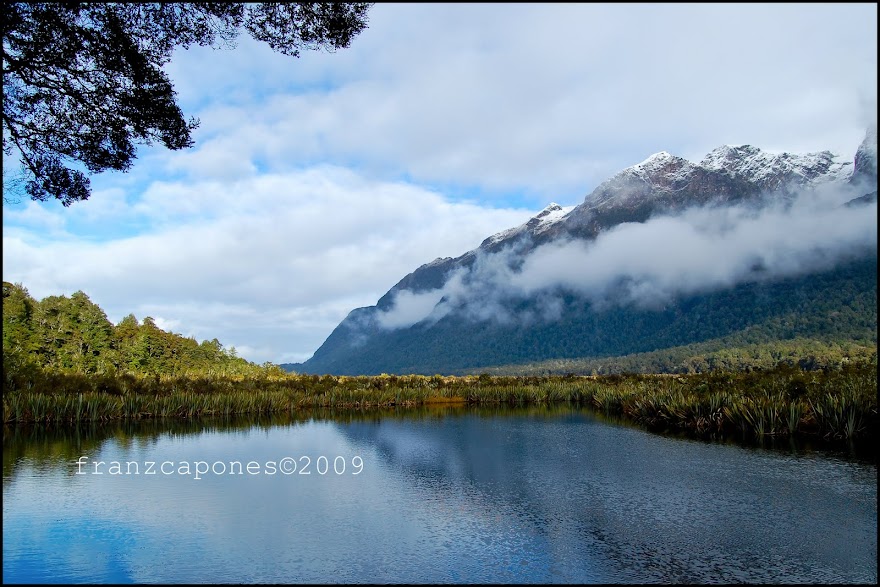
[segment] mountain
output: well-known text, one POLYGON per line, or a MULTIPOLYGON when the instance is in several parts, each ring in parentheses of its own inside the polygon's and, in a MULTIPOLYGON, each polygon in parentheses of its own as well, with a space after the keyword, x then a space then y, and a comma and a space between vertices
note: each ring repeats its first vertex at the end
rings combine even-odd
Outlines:
POLYGON ((371 307, 353 309, 309 360, 293 368, 304 373, 366 374, 389 373, 453 373, 496 365, 562 358, 606 357, 648 352, 721 338, 747 344, 796 338, 876 341, 877 242, 876 237, 876 128, 869 129, 853 161, 842 161, 829 151, 799 155, 768 153, 750 145, 718 147, 697 164, 662 151, 604 181, 577 206, 565 208, 553 203, 522 225, 488 237, 477 248, 458 257, 437 258, 404 277, 371 307))

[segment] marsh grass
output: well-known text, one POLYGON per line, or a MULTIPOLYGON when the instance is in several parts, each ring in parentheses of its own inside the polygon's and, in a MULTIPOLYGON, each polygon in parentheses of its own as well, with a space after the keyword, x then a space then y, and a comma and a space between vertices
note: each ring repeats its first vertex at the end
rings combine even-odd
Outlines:
POLYGON ((162 418, 192 419, 209 416, 268 415, 320 408, 349 409, 422 406, 432 404, 506 405, 517 406, 564 403, 591 407, 604 414, 618 416, 657 430, 683 431, 699 436, 736 436, 757 438, 805 434, 844 439, 877 437, 877 379, 874 367, 825 372, 784 369, 747 373, 718 373, 683 375, 536 376, 491 376, 486 374, 455 377, 410 375, 348 376, 277 375, 245 376, 147 376, 130 374, 86 376, 55 371, 33 371, 5 376, 3 399, 4 423, 35 422, 54 423, 162 418))

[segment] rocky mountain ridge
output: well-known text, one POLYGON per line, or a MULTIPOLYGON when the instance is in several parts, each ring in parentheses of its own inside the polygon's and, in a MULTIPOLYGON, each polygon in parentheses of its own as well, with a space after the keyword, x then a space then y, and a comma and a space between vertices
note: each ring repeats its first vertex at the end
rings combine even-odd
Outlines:
MULTIPOLYGON (((749 145, 720 147, 710 152, 697 164, 663 151, 621 171, 599 185, 577 206, 565 208, 553 203, 525 223, 486 238, 478 248, 457 257, 439 258, 418 268, 406 276, 379 299, 375 306, 353 310, 302 368, 307 372, 344 368, 346 352, 356 353, 374 340, 394 337, 382 327, 381 316, 393 310, 398 296, 442 292, 451 276, 472 270, 479 259, 504 253, 514 271, 531 252, 544 245, 575 241, 587 243, 596 240, 598 236, 625 223, 645 223, 650 219, 694 208, 737 206, 758 209, 768 206, 785 206, 803 193, 822 189, 847 189, 853 196, 849 205, 864 205, 876 201, 876 129, 869 129, 853 161, 843 161, 828 151, 800 155, 768 153, 749 145)), ((432 324, 413 325, 428 337, 432 324)), ((446 300, 438 296, 438 304, 446 300)))

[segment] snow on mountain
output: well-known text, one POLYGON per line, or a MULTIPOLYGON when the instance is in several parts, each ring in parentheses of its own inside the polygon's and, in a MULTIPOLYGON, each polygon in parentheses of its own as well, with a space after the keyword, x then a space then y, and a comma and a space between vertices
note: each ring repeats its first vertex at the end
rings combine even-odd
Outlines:
POLYGON ((781 182, 794 182, 801 185, 814 185, 831 181, 845 181, 851 174, 853 169, 851 161, 842 161, 833 153, 829 151, 796 155, 788 153, 775 154, 766 152, 750 145, 734 146, 725 145, 710 152, 698 166, 709 170, 718 171, 736 177, 744 178, 758 184, 777 184, 781 182))
MULTIPOLYGON (((536 244, 566 235, 582 238, 593 238, 598 232, 622 221, 642 221, 652 214, 689 206, 738 201, 761 201, 774 191, 790 198, 796 190, 837 182, 845 182, 853 176, 854 166, 853 161, 845 161, 830 151, 803 154, 771 153, 750 145, 733 146, 725 145, 710 151, 701 162, 695 163, 661 150, 638 164, 626 168, 599 185, 579 206, 562 207, 553 202, 524 224, 499 232, 485 239, 478 249, 495 250, 524 236, 530 236, 536 244)), ((871 168, 871 161, 876 162, 876 130, 870 131, 859 151, 863 168, 871 168)), ((425 267, 447 266, 455 260, 448 258, 438 258, 425 267)), ((477 252, 472 250, 464 256, 470 258, 477 252)))
POLYGON ((591 208, 598 209, 623 202, 635 198, 640 198, 642 194, 660 191, 675 191, 687 182, 696 168, 692 163, 680 157, 674 156, 664 150, 652 155, 642 162, 624 169, 598 186, 585 202, 589 202, 591 208))
POLYGON ((551 203, 540 213, 526 224, 529 224, 536 219, 540 222, 532 226, 532 232, 536 234, 543 232, 559 221, 563 220, 566 215, 576 207, 574 206, 562 207, 555 203, 551 203))
MULTIPOLYGON (((696 206, 735 204, 762 205, 781 200, 790 201, 800 192, 830 184, 845 183, 853 178, 854 163, 843 160, 829 151, 803 154, 769 153, 751 145, 733 146, 726 145, 713 150, 698 164, 664 151, 652 155, 640 163, 626 168, 602 183, 585 198, 584 202, 568 215, 565 221, 547 232, 545 236, 593 239, 600 232, 622 222, 643 222, 653 215, 673 212, 696 206)), ((867 147, 862 157, 865 173, 869 175, 872 161, 867 147)))
POLYGON ((481 243, 480 247, 487 247, 495 244, 518 236, 525 233, 529 233, 533 235, 540 234, 564 218, 576 206, 562 207, 555 202, 550 204, 524 224, 500 232, 487 238, 481 243))
POLYGON ((690 162, 680 157, 675 156, 665 151, 661 151, 652 155, 644 161, 638 164, 625 169, 623 173, 639 177, 650 183, 655 183, 655 178, 662 177, 668 181, 672 181, 680 179, 686 179, 694 169, 694 165, 690 162))

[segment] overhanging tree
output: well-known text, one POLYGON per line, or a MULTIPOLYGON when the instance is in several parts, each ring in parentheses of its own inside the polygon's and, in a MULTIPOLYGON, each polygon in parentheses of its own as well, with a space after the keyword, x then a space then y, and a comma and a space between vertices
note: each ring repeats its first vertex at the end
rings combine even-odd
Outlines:
POLYGON ((91 191, 88 175, 108 170, 128 171, 136 157, 136 145, 160 143, 169 149, 177 150, 193 146, 191 133, 198 125, 196 118, 186 120, 175 99, 174 87, 163 69, 175 48, 195 45, 216 47, 231 46, 243 27, 257 41, 266 42, 273 50, 296 58, 302 49, 331 51, 346 47, 367 25, 368 3, 2 3, 3 109, 3 152, 7 157, 19 156, 25 193, 33 200, 59 199, 64 206, 89 198, 91 191))

